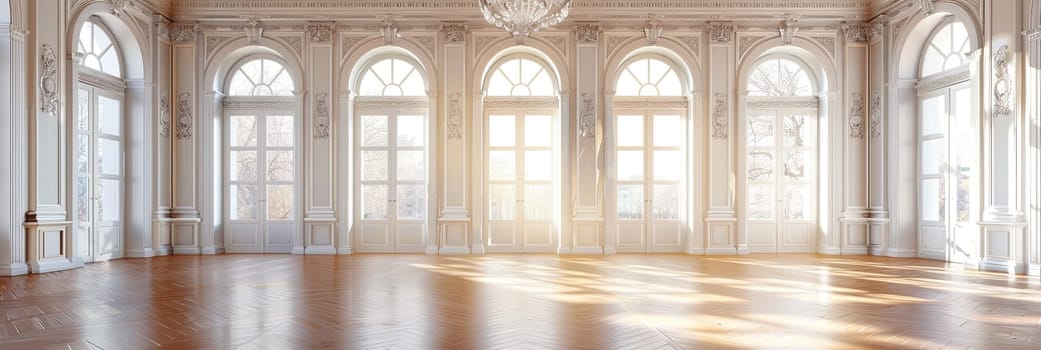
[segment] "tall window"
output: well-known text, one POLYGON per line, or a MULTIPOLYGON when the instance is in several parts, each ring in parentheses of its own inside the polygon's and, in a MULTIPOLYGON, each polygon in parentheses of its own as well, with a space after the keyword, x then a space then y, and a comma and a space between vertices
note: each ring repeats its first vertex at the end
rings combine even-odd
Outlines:
POLYGON ((294 228, 297 216, 295 183, 296 177, 295 117, 292 97, 294 84, 284 65, 277 60, 265 58, 248 58, 233 70, 226 89, 229 93, 224 102, 225 130, 225 178, 227 198, 225 205, 228 228, 225 245, 228 252, 247 253, 287 253, 291 251, 294 228), (258 107, 258 103, 263 103, 265 107, 258 107))
POLYGON ((619 74, 617 82, 613 123, 614 137, 614 175, 615 211, 613 227, 616 231, 614 244, 618 252, 677 252, 683 250, 683 228, 687 188, 687 117, 686 100, 680 78, 671 63, 657 56, 641 56, 628 62, 619 74))
POLYGON ((419 65, 413 60, 401 57, 376 59, 362 71, 358 89, 360 96, 355 99, 355 156, 361 163, 355 168, 356 217, 359 223, 354 228, 356 249, 363 252, 423 252, 427 233, 428 170, 427 143, 428 130, 426 85, 419 65))
POLYGON ((775 55, 763 58, 749 74, 747 86, 749 107, 745 119, 743 140, 744 156, 745 225, 749 247, 754 252, 813 252, 816 228, 817 192, 817 98, 813 96, 813 79, 804 65, 786 56, 775 55))
POLYGON ((487 250, 493 252, 552 252, 556 247, 558 233, 554 231, 554 223, 558 185, 557 148, 558 140, 556 86, 552 70, 540 60, 526 55, 514 55, 503 59, 492 70, 486 84, 488 95, 485 99, 484 146, 487 167, 485 173, 485 226, 487 250))
POLYGON ((974 208, 978 207, 977 190, 973 183, 977 170, 977 122, 972 111, 973 100, 968 81, 968 68, 969 38, 965 26, 958 21, 942 25, 934 31, 925 49, 920 69, 919 94, 919 212, 921 226, 919 248, 921 257, 962 262, 977 255, 972 253, 978 245, 977 231, 973 223, 976 216, 974 208))
POLYGON ((74 213, 76 253, 88 262, 123 257, 124 150, 123 105, 125 90, 119 52, 106 28, 92 19, 80 26, 76 52, 81 58, 78 68, 79 81, 77 85, 74 154, 74 213))

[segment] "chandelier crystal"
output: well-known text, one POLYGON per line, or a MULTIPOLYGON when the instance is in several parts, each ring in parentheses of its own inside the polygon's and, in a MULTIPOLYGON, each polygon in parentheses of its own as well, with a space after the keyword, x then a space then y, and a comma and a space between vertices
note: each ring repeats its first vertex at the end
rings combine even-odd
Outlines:
POLYGON ((516 39, 518 44, 522 43, 530 34, 558 23, 565 19, 568 15, 571 0, 479 0, 480 8, 486 21, 495 26, 506 30, 516 39))

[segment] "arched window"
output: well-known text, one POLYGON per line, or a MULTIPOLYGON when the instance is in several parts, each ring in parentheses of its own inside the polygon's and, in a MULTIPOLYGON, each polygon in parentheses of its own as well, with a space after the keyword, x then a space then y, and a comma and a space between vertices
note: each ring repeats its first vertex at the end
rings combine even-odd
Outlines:
POLYGON ((814 96, 811 79, 807 73, 801 65, 789 59, 778 57, 762 61, 750 74, 747 87, 749 96, 781 97, 786 96, 814 96))
POLYGON ((296 108, 294 97, 295 84, 285 65, 272 56, 250 56, 240 61, 225 79, 228 96, 223 99, 223 166, 225 193, 224 217, 226 228, 225 247, 229 253, 289 253, 294 245, 296 225, 299 221, 298 192, 302 189, 297 185, 299 158, 296 108), (263 107, 257 106, 262 101, 263 107))
POLYGON ((654 58, 643 58, 631 62, 618 77, 616 88, 616 95, 621 96, 683 96, 680 79, 675 70, 670 64, 662 60, 654 58))
POLYGON ((687 167, 691 158, 687 145, 688 113, 683 88, 676 64, 662 56, 654 54, 637 55, 623 63, 616 79, 613 115, 610 126, 613 149, 609 154, 614 170, 609 184, 615 194, 613 200, 614 208, 608 229, 614 231, 615 242, 610 242, 618 252, 680 252, 683 248, 686 205, 688 196, 687 167))
POLYGON ((390 58, 375 62, 362 76, 359 93, 360 96, 426 96, 426 90, 422 75, 413 64, 408 61, 396 58, 390 58))
POLYGON ((294 88, 292 79, 282 63, 269 59, 262 58, 251 60, 239 66, 230 80, 229 89, 229 96, 292 96, 294 88))
POLYGON ((92 20, 84 23, 79 32, 79 36, 77 46, 77 53, 82 55, 81 64, 86 67, 102 72, 115 77, 122 77, 122 69, 118 51, 107 30, 92 20))
POLYGON ((541 64, 529 58, 514 58, 504 62, 494 70, 488 84, 488 96, 556 96, 551 72, 541 64))
POLYGON ((978 156, 978 126, 968 73, 969 53, 972 49, 965 25, 948 17, 931 35, 923 51, 919 72, 918 96, 919 168, 918 180, 920 236, 919 253, 921 257, 960 262, 978 257, 974 252, 979 243, 973 238, 977 233, 973 230, 979 199, 976 183, 978 156))
POLYGON ((968 54, 970 51, 970 43, 966 27, 960 22, 953 22, 943 26, 932 34, 932 38, 926 47, 922 63, 921 76, 924 77, 966 65, 969 61, 968 54))
POLYGON ((77 68, 79 80, 76 85, 75 130, 73 151, 74 165, 73 173, 74 209, 73 215, 76 255, 87 261, 98 261, 122 257, 123 253, 124 171, 123 157, 124 151, 124 109, 125 82, 121 79, 123 70, 118 50, 107 28, 93 17, 79 28, 77 52, 82 57, 77 68))
POLYGON ((554 71, 546 62, 534 55, 526 54, 514 54, 503 57, 491 66, 485 79, 487 95, 483 102, 483 119, 475 123, 482 134, 484 155, 479 162, 486 162, 487 166, 480 166, 478 178, 484 182, 483 212, 484 244, 490 252, 555 252, 559 238, 554 214, 559 204, 559 105, 554 71))
POLYGON ((361 252, 423 252, 428 241, 428 207, 429 159, 427 151, 429 142, 428 104, 425 73, 418 62, 404 54, 395 53, 372 58, 369 64, 363 65, 356 83, 359 96, 354 99, 354 158, 358 162, 354 169, 354 216, 357 224, 353 230, 355 249, 361 252))
POLYGON ((748 237, 751 252, 811 252, 815 249, 817 197, 819 183, 817 176, 817 136, 818 102, 815 92, 814 76, 799 59, 787 54, 773 54, 760 59, 749 73, 746 86, 748 93, 742 145, 744 159, 742 181, 744 193, 744 229, 748 237))

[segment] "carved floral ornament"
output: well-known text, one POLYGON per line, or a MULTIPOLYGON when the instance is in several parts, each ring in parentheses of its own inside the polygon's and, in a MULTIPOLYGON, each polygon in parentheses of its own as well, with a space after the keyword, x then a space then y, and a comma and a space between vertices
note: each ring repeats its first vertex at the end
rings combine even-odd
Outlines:
POLYGON ((882 104, 881 89, 875 89, 872 94, 870 116, 870 126, 871 136, 874 138, 881 136, 881 121, 882 117, 881 106, 882 104))
POLYGON ((777 29, 784 45, 791 45, 800 28, 795 25, 798 21, 797 16, 791 16, 782 21, 782 25, 777 29))
POLYGON ((183 42, 194 41, 196 37, 198 28, 199 27, 197 23, 173 23, 169 28, 169 32, 170 40, 176 42, 183 42))
POLYGON ((53 47, 48 44, 43 44, 41 48, 41 72, 39 80, 39 84, 41 104, 40 109, 42 112, 57 115, 58 105, 58 100, 57 59, 53 47))
POLYGON ((572 31, 574 31, 576 40, 580 42, 595 42, 599 41, 599 35, 601 28, 598 22, 585 22, 581 23, 578 23, 572 27, 572 31))
POLYGON ((712 114, 713 139, 727 139, 728 127, 728 96, 724 93, 716 92, 714 95, 714 104, 712 114))
POLYGON ((849 136, 854 139, 862 139, 864 136, 864 106, 863 95, 857 91, 850 94, 850 101, 849 136))
POLYGON ((881 34, 882 26, 878 24, 866 23, 847 23, 843 25, 842 29, 848 43, 849 42, 866 43, 872 41, 876 36, 881 34))
POLYGON ((315 116, 313 122, 313 126, 314 138, 320 140, 328 139, 330 135, 330 122, 328 102, 328 93, 322 92, 315 95, 315 116))
POLYGON ((460 92, 455 92, 449 95, 449 108, 447 122, 448 139, 461 139, 463 133, 462 126, 462 109, 459 101, 461 96, 460 92))
POLYGON ((709 32, 709 37, 711 41, 716 42, 731 42, 733 38, 734 29, 734 25, 730 23, 712 23, 706 28, 709 32))
POLYGON ((1002 45, 994 55, 993 61, 994 71, 994 83, 993 92, 994 96, 993 117, 1007 116, 1012 114, 1012 97, 1014 88, 1011 75, 1009 74, 1008 59, 1008 45, 1002 45))
POLYGON ((595 134, 595 103, 593 94, 584 91, 581 95, 581 110, 579 124, 579 130, 581 138, 592 138, 595 134))
POLYGON ((333 22, 311 22, 305 26, 308 38, 314 42, 327 42, 331 40, 333 27, 333 22))
POLYGON ((160 135, 164 138, 169 137, 170 133, 170 102, 169 93, 164 90, 160 92, 160 135))
POLYGON ((180 140, 188 139, 192 137, 192 130, 193 120, 191 94, 190 92, 183 92, 178 95, 177 108, 177 138, 180 140))
POLYGON ((463 42, 466 40, 465 35, 466 35, 467 27, 464 23, 460 22, 445 22, 441 24, 440 30, 443 34, 443 40, 447 42, 463 42))

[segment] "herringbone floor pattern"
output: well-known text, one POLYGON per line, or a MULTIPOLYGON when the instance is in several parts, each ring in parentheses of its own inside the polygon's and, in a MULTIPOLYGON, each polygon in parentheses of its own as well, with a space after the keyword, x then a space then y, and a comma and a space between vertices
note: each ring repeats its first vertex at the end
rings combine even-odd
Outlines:
POLYGON ((967 271, 929 260, 799 255, 761 255, 726 257, 699 257, 680 255, 628 255, 581 257, 546 255, 495 255, 468 257, 409 255, 300 256, 284 255, 226 255, 218 256, 179 256, 89 264, 85 269, 0 279, 0 349, 303 349, 326 348, 377 349, 576 349, 769 348, 814 349, 948 348, 1041 349, 1041 295, 1039 278, 967 271))

